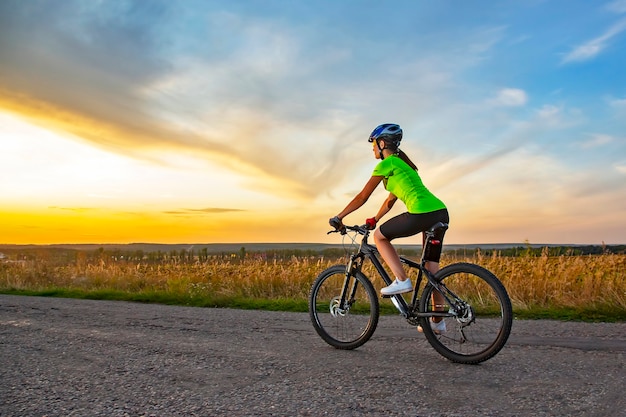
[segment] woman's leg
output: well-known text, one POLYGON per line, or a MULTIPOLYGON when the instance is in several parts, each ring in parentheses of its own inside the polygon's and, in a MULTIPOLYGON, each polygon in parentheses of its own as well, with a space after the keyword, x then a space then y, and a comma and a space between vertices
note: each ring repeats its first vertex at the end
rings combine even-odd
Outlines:
POLYGON ((384 261, 398 280, 403 281, 407 279, 406 273, 403 267, 397 252, 389 240, 377 229, 374 233, 374 238, 376 246, 384 261))

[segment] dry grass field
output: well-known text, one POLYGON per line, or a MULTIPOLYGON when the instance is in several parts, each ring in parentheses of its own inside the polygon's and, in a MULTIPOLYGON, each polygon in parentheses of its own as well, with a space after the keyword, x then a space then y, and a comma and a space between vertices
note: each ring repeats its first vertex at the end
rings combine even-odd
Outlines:
MULTIPOLYGON (((3 260, 0 264, 0 292, 127 299, 144 301, 180 303, 193 305, 244 306, 251 301, 253 309, 255 300, 295 303, 297 309, 305 308, 310 286, 319 272, 332 265, 342 263, 341 259, 318 256, 308 256, 274 259, 248 254, 242 257, 233 255, 182 261, 174 259, 156 262, 88 258, 80 253, 66 263, 46 256, 16 261, 3 260)), ((622 320, 626 319, 626 255, 618 254, 566 256, 548 256, 545 252, 540 256, 505 257, 499 255, 483 256, 479 253, 470 257, 443 256, 441 266, 458 261, 478 263, 490 270, 502 280, 510 295, 516 315, 576 319, 622 320)), ((379 278, 373 281, 377 288, 382 286, 379 278)), ((366 269, 365 273, 373 279, 374 274, 366 269)))

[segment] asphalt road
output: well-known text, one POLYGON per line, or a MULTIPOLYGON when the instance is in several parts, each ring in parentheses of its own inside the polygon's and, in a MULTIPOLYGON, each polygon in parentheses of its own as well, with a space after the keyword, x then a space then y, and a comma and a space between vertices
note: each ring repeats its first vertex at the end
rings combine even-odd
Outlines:
POLYGON ((307 314, 180 307, 131 303, 0 295, 0 416, 329 416, 626 416, 625 383, 626 323, 600 324, 545 321, 515 321, 510 341, 497 356, 480 365, 455 365, 437 354, 420 334, 399 317, 383 317, 373 338, 356 351, 339 351, 325 344, 314 332, 307 314))

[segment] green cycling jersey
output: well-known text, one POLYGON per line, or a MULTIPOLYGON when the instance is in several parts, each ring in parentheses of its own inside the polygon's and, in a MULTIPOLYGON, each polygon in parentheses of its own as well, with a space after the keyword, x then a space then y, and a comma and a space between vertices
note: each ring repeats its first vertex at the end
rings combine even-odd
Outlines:
POLYGON ((427 189, 416 170, 413 169, 397 155, 390 155, 378 163, 371 176, 382 176, 385 188, 404 203, 409 213, 416 214, 427 213, 446 208, 445 204, 427 189))

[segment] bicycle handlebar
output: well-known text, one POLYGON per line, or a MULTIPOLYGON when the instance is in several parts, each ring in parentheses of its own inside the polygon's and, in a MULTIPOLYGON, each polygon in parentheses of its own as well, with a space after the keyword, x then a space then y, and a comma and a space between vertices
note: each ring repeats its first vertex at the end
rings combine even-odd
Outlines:
POLYGON ((344 225, 344 228, 340 229, 335 229, 328 232, 326 233, 328 234, 335 233, 339 233, 343 235, 345 235, 348 231, 352 231, 362 235, 365 235, 369 233, 371 229, 366 225, 368 224, 365 224, 360 226, 358 225, 350 226, 344 225))

